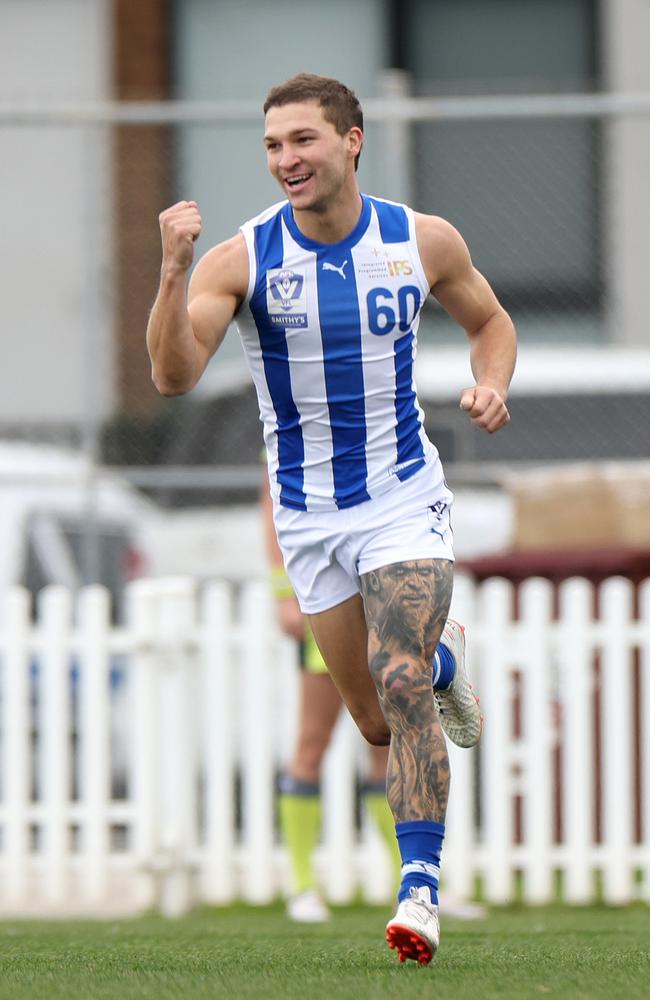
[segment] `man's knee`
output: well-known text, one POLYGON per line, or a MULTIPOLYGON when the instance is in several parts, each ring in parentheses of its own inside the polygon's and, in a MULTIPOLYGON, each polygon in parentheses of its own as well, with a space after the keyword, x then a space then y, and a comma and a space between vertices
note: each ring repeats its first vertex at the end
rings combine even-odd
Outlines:
POLYGON ((391 735, 388 727, 383 728, 375 727, 361 732, 366 740, 371 746, 382 747, 390 745, 391 735))
POLYGON ((391 736, 389 727, 383 718, 381 720, 368 718, 358 718, 354 720, 366 741, 373 746, 388 746, 390 743, 391 736))
POLYGON ((413 690, 422 685, 424 662, 408 653, 401 655, 390 654, 382 651, 375 657, 370 666, 372 676, 381 701, 390 703, 408 697, 413 690))

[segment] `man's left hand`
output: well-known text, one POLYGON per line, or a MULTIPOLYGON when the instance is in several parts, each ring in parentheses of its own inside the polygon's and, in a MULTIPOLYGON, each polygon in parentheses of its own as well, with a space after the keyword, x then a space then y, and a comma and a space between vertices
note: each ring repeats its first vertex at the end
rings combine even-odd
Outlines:
POLYGON ((510 415, 506 406, 505 401, 498 391, 490 387, 478 385, 462 391, 460 406, 468 415, 474 424, 489 433, 494 433, 510 421, 510 415))

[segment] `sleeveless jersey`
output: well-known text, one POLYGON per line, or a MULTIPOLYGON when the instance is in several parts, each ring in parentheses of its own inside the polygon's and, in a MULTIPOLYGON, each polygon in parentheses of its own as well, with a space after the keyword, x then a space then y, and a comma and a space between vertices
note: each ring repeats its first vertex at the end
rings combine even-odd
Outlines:
POLYGON ((283 506, 300 510, 324 510, 349 508, 386 492, 414 474, 437 452, 424 433, 422 410, 418 404, 413 371, 420 312, 429 290, 416 243, 414 214, 408 207, 363 195, 361 215, 353 231, 337 244, 320 244, 305 237, 297 227, 288 201, 273 206, 241 227, 248 248, 250 276, 247 297, 235 317, 257 392, 266 445, 272 496, 283 506))

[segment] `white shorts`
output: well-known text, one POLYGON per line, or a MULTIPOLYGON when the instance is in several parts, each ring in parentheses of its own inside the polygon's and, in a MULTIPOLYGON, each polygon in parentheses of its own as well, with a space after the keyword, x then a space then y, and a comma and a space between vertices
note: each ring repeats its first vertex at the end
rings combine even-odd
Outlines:
POLYGON ((302 611, 307 614, 315 614, 336 606, 360 591, 360 576, 388 564, 418 559, 454 559, 450 513, 453 495, 446 485, 440 460, 436 458, 413 476, 385 494, 350 508, 328 511, 298 511, 275 504, 274 517, 276 530, 286 569, 302 611))

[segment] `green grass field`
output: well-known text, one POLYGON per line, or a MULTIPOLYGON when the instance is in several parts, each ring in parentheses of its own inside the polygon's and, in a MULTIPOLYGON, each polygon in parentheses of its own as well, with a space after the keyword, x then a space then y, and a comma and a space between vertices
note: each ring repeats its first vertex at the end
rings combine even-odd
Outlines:
POLYGON ((564 908, 495 910, 487 920, 469 922, 443 921, 441 949, 431 966, 401 965, 383 941, 383 927, 388 915, 384 908, 354 907, 337 909, 331 924, 324 927, 301 927, 288 923, 280 907, 203 910, 181 920, 167 921, 158 917, 106 922, 50 922, 16 921, 0 923, 0 997, 4 1000, 147 1000, 225 998, 236 1000, 392 1000, 425 998, 518 998, 547 996, 581 1000, 650 998, 650 909, 564 908))

